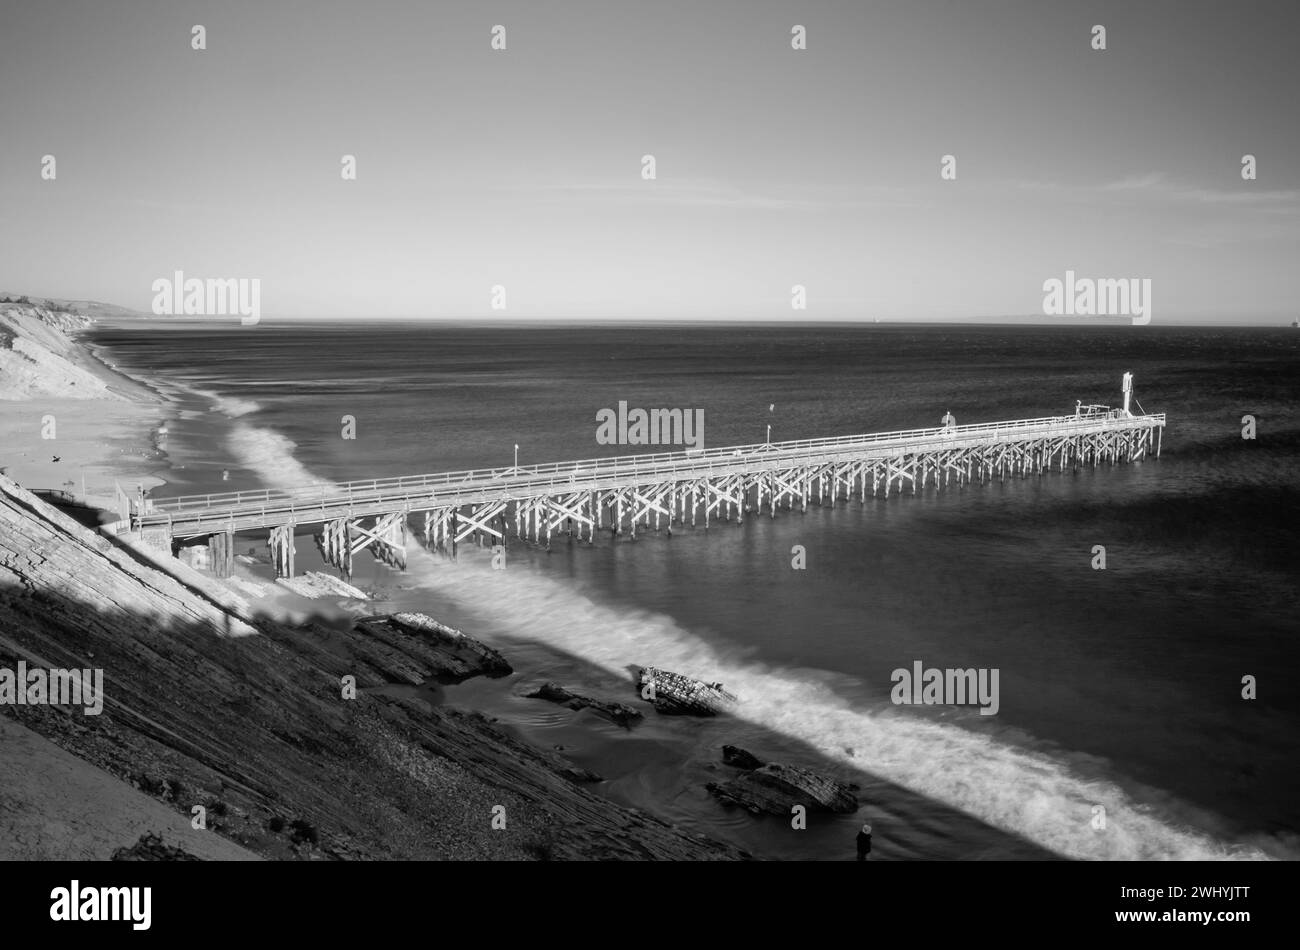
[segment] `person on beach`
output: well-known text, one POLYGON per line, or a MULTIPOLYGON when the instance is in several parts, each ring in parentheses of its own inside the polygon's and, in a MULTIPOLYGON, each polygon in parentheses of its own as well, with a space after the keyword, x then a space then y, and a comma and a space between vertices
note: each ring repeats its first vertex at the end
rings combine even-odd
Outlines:
POLYGON ((857 860, 860 862, 867 860, 871 852, 871 824, 864 824, 856 837, 857 860))

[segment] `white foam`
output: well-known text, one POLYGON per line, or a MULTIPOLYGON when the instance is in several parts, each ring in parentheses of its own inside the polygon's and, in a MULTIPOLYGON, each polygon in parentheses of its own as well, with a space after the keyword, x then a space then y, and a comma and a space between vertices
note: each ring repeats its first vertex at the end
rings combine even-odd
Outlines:
POLYGON ((262 410, 262 405, 253 400, 223 396, 213 391, 191 388, 193 393, 210 401, 213 405, 213 409, 233 419, 262 410))
POLYGON ((235 426, 228 437, 228 445, 241 466, 251 471, 269 486, 288 489, 302 489, 306 486, 326 485, 296 459, 293 450, 298 446, 292 440, 276 432, 241 423, 235 426))

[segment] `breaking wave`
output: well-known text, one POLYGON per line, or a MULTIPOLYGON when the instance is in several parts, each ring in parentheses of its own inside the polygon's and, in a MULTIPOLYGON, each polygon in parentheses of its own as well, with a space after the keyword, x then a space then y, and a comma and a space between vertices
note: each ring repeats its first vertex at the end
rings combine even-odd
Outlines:
POLYGON ((213 409, 233 419, 241 417, 261 410, 262 405, 253 400, 224 396, 212 391, 195 389, 194 392, 212 402, 213 409))
POLYGON ((240 465, 255 474, 269 487, 300 489, 304 486, 330 483, 320 479, 297 460, 293 451, 297 446, 290 438, 270 430, 240 423, 235 425, 228 438, 228 446, 240 465))

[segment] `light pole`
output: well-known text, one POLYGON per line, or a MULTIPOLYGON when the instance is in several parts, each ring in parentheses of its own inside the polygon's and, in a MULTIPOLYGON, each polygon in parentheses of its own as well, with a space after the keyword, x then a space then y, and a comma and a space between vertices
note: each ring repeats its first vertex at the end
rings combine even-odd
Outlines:
POLYGON ((518 472, 518 453, 519 447, 517 443, 514 446, 514 470, 518 472))

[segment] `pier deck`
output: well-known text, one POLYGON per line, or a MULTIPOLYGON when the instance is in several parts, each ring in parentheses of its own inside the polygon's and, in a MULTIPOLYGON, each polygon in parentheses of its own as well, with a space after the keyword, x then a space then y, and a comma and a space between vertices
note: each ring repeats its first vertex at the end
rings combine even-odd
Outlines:
POLYGON ((868 481, 873 494, 920 487, 1035 473, 1069 466, 1134 461, 1159 450, 1165 414, 1132 415, 1121 409, 1101 413, 593 459, 264 490, 172 497, 133 505, 131 528, 175 541, 211 537, 217 573, 229 573, 234 533, 268 528, 277 572, 292 576, 295 529, 319 524, 316 540, 327 561, 350 575, 352 556, 367 547, 392 566, 404 567, 408 520, 421 514, 426 545, 454 554, 456 545, 472 535, 502 543, 513 520, 516 535, 545 543, 558 528, 590 539, 607 525, 614 534, 644 526, 723 518, 742 520, 747 512, 790 508, 858 494, 865 500, 868 481))

